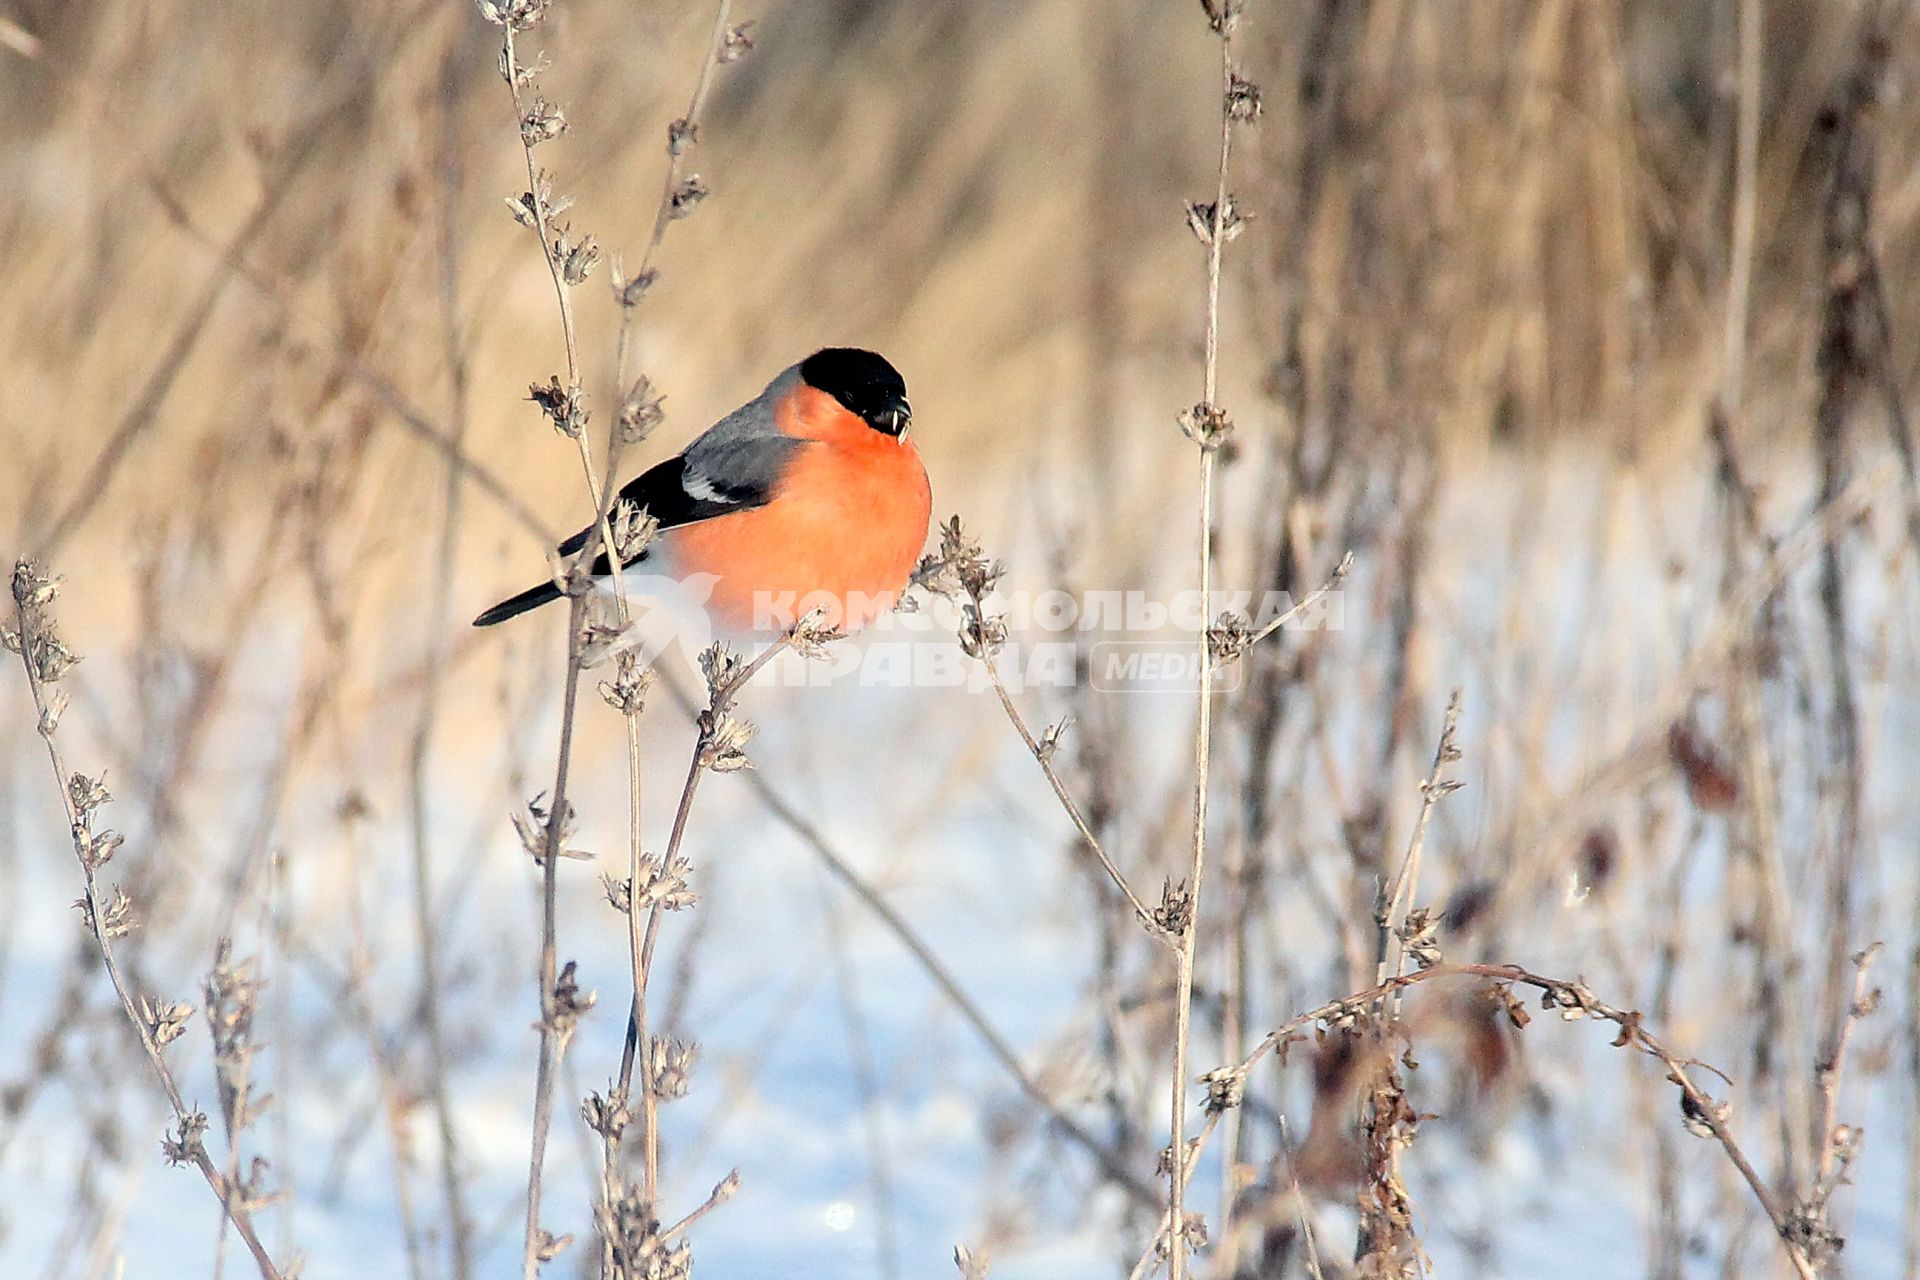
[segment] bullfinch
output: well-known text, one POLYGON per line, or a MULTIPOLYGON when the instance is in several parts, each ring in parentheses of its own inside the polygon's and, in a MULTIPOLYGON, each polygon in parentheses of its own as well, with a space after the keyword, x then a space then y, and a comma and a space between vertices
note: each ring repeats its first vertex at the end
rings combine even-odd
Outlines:
MULTIPOLYGON (((909 437, 911 413, 903 378, 884 357, 858 348, 828 348, 815 353, 777 375, 758 396, 715 423, 681 453, 650 468, 624 487, 619 495, 657 520, 660 533, 625 570, 710 587, 703 606, 715 626, 738 634, 786 625, 815 605, 826 607, 826 624, 852 633, 888 609, 908 582, 927 536, 931 511, 930 484, 917 447, 909 437)), ((550 580, 502 601, 475 618, 474 626, 491 626, 564 596, 550 580)), ((561 555, 575 554, 587 543, 588 529, 560 543, 561 555)), ((612 566, 603 550, 591 569, 604 582, 612 566)))

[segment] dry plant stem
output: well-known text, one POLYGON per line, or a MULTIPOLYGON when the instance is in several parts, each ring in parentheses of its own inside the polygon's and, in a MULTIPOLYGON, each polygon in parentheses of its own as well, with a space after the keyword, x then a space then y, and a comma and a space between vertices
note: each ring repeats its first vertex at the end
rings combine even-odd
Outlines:
MULTIPOLYGON (((1173 1251, 1173 1238, 1168 1226, 1172 1220, 1170 1208, 1163 1207, 1154 1236, 1129 1273, 1129 1280, 1143 1280, 1155 1270, 1163 1251, 1173 1251)), ((1188 1161, 1184 1176, 1190 1182, 1197 1165, 1197 1155, 1219 1125, 1221 1113, 1210 1113, 1194 1140, 1194 1158, 1188 1161)))
MULTIPOLYGON (((542 255, 553 283, 562 327, 570 394, 575 396, 582 385, 576 331, 569 290, 553 243, 550 211, 542 192, 533 145, 517 124, 526 114, 520 82, 513 23, 503 23, 503 55, 527 174, 530 210, 542 255)), ((597 522, 595 534, 609 558, 611 583, 623 624, 629 617, 618 549, 584 429, 572 433, 597 522)), ((584 561, 590 565, 596 549, 592 537, 582 551, 584 561)))
MULTIPOLYGON (((682 179, 686 160, 697 143, 697 129, 727 37, 732 0, 720 0, 702 66, 686 114, 681 118, 688 130, 688 143, 680 149, 669 148, 669 162, 649 239, 634 279, 642 278, 651 270, 653 261, 672 220, 675 193, 682 179)), ((623 305, 615 353, 615 395, 625 394, 633 318, 636 307, 623 305)))
POLYGON ((1351 551, 1344 554, 1327 579, 1317 588, 1250 636, 1247 644, 1255 644, 1270 636, 1291 621, 1313 607, 1323 598, 1341 584, 1350 571, 1353 563, 1353 555, 1351 551))
MULTIPOLYGON (((552 1006, 556 971, 556 921, 557 871, 562 829, 567 817, 566 784, 583 654, 584 596, 574 596, 570 615, 568 671, 556 779, 546 830, 543 866, 543 929, 540 965, 541 999, 540 1047, 522 1274, 529 1280, 538 1275, 540 1260, 539 1190, 548 1128, 551 1120, 554 1068, 561 1049, 552 1006)), ((529 210, 555 293, 562 329, 570 397, 579 397, 582 382, 570 289, 555 249, 550 211, 543 193, 533 142, 519 123, 526 118, 513 21, 502 23, 502 56, 526 169, 529 210)), ((582 552, 583 562, 592 564, 596 538, 608 557, 611 582, 623 628, 630 619, 617 541, 613 536, 606 502, 583 424, 569 432, 575 444, 597 526, 582 552)), ((636 727, 628 717, 628 753, 632 818, 636 828, 629 843, 637 847, 639 746, 636 727)))
MULTIPOLYGON (((1188 910, 1178 938, 1173 1065, 1170 1094, 1171 1136, 1169 1155, 1169 1261, 1172 1280, 1186 1276, 1185 1194, 1191 1168, 1186 1138, 1186 1101, 1193 973, 1206 858, 1214 657, 1212 636, 1204 626, 1198 640, 1197 721, 1195 730, 1192 817, 1192 860, 1188 875, 1188 910)), ((1217 401, 1221 261, 1228 207, 1228 182, 1232 129, 1232 19, 1229 14, 1220 24, 1220 142, 1216 192, 1207 257, 1207 308, 1203 403, 1211 412, 1217 401)), ((1198 569, 1202 619, 1211 619, 1213 504, 1217 441, 1205 436, 1199 440, 1198 569)))
MULTIPOLYGON (((22 642, 21 654, 37 718, 74 843, 74 851, 83 869, 87 923, 112 986, 168 1099, 176 1121, 184 1127, 192 1115, 123 974, 116 952, 101 925, 103 912, 96 875, 82 841, 83 824, 67 785, 71 777, 61 757, 45 690, 26 643, 31 624, 26 606, 16 595, 15 614, 22 642)), ((253 1257, 263 1280, 281 1280, 281 1274, 255 1230, 249 1211, 239 1200, 234 1183, 221 1174, 201 1144, 194 1143, 189 1157, 202 1174, 253 1257)))
MULTIPOLYGON (((280 146, 277 171, 269 175, 262 196, 240 229, 224 243, 213 243, 219 258, 190 307, 67 505, 39 545, 38 554, 51 557, 100 505, 134 447, 158 422, 182 372, 189 367, 229 282, 245 273, 245 258, 272 222, 280 206, 308 165, 322 153, 321 142, 344 104, 369 98, 368 85, 380 68, 396 65, 417 35, 432 28, 427 19, 439 0, 420 0, 408 12, 396 14, 389 25, 370 24, 355 33, 355 47, 334 57, 325 80, 311 96, 312 110, 280 146), (336 83, 335 77, 352 77, 348 84, 336 83)), ((16 45, 24 56, 36 59, 55 74, 54 83, 118 126, 127 118, 117 94, 91 83, 84 65, 67 61, 28 35, 26 45, 16 45)), ((159 172, 142 165, 139 183, 178 209, 159 172)))
POLYGON ((1139 921, 1156 940, 1170 947, 1175 945, 1169 934, 1155 922, 1153 915, 1112 860, 1053 765, 1051 755, 1033 735, 1016 706, 994 661, 989 655, 983 662, 1002 707, 1026 748, 1040 766, 1056 797, 1074 825, 1084 844, 1099 862, 1108 877, 1127 899, 1139 921))
POLYGON ((523 1280, 536 1280, 539 1269, 539 1208, 545 1149, 552 1112, 554 1078, 561 1049, 553 1004, 557 965, 557 870, 568 809, 567 792, 583 650, 581 639, 586 597, 574 596, 570 601, 567 668, 555 778, 543 840, 542 879, 542 942, 539 960, 539 1050, 529 1168, 526 1225, 523 1255, 523 1280))
POLYGON ((1375 920, 1379 930, 1376 984, 1403 971, 1407 947, 1405 940, 1396 937, 1396 928, 1416 899, 1425 836, 1436 802, 1452 788, 1445 780, 1446 765, 1457 755, 1454 742, 1461 710, 1461 692, 1457 687, 1451 694, 1429 776, 1421 784, 1422 801, 1417 820, 1401 864, 1390 887, 1384 888, 1375 920), (1390 970, 1387 957, 1390 947, 1396 953, 1390 970))
POLYGON ((1855 974, 1851 1000, 1841 1022, 1832 1055, 1817 1068, 1817 1078, 1822 1100, 1822 1138, 1816 1169, 1816 1183, 1825 1183, 1831 1175, 1840 1143, 1840 1126, 1838 1118, 1839 1094, 1848 1049, 1855 1026, 1874 1006, 1867 987, 1870 970, 1883 946, 1877 942, 1852 956, 1855 974))
MULTIPOLYGON (((683 120, 689 133, 686 147, 669 147, 669 163, 648 242, 635 279, 647 276, 672 218, 674 200, 686 159, 696 139, 698 123, 727 35, 732 0, 720 0, 694 92, 683 120)), ((628 1034, 616 1097, 623 1103, 629 1098, 635 1045, 646 1043, 646 991, 662 910, 656 902, 643 929, 631 905, 627 915, 632 995, 628 1034)), ((638 885, 641 872, 643 785, 638 717, 627 713, 625 721, 629 801, 628 886, 638 885)), ((598 498, 598 517, 616 580, 616 590, 622 625, 630 621, 629 606, 619 582, 618 554, 611 541, 611 507, 618 497, 611 480, 616 475, 626 436, 617 424, 609 433, 605 473, 610 481, 598 498)), ((658 1201, 658 1147, 655 1129, 656 1100, 649 1080, 643 1105, 645 1126, 644 1198, 650 1215, 658 1201)), ((624 396, 632 331, 638 300, 628 305, 623 298, 615 350, 613 395, 624 396)), ((608 1190, 615 1185, 613 1165, 617 1158, 617 1143, 608 1143, 608 1190)))
MULTIPOLYGON (((732 706, 739 691, 764 667, 792 644, 796 629, 791 629, 768 645, 731 680, 712 689, 708 712, 694 747, 661 868, 670 867, 679 855, 700 777, 705 771, 702 760, 710 741, 711 726, 717 725, 732 706)), ((634 947, 634 996, 616 1096, 624 1100, 632 1096, 632 1079, 637 1055, 651 1055, 647 997, 654 951, 665 907, 659 899, 649 909, 644 932, 634 947)), ((644 1197, 649 1215, 658 1203, 659 1155, 658 1130, 658 1097, 649 1060, 641 1090, 644 1167, 644 1197)), ((634 897, 640 890, 640 869, 637 861, 630 866, 628 913, 630 923, 638 920, 634 897)), ((630 939, 635 925, 630 924, 630 939)))
MULTIPOLYGON (((1094 1159, 1105 1176, 1141 1206, 1165 1206, 1151 1185, 1135 1173, 1121 1154, 1103 1142, 1052 1099, 1024 1065, 1016 1052, 915 930, 835 848, 823 833, 782 795, 762 772, 744 770, 744 780, 770 814, 813 852, 832 875, 881 922, 914 959, 1031 1102, 1048 1116, 1053 1125, 1094 1159)), ((684 710, 693 715, 698 704, 677 680, 664 681, 684 710)))
MULTIPOLYGON (((337 333, 301 309, 296 281, 256 263, 243 260, 238 263, 239 278, 279 312, 277 320, 314 333, 318 352, 332 362, 333 370, 379 399, 405 432, 428 445, 542 545, 551 545, 559 539, 539 515, 524 502, 495 473, 456 445, 453 431, 437 423, 386 376, 373 367, 337 333)), ((223 252, 221 245, 200 225, 167 187, 157 184, 150 189, 170 221, 210 252, 223 252)))
POLYGON ((1806 1280, 1817 1278, 1811 1262, 1791 1240, 1789 1212, 1751 1163, 1723 1121, 1715 1102, 1694 1083, 1686 1068, 1696 1065, 1725 1078, 1724 1074, 1696 1059, 1680 1057, 1646 1030, 1640 1013, 1615 1008, 1596 999, 1582 984, 1543 976, 1514 965, 1471 963, 1442 963, 1428 969, 1391 977, 1370 988, 1327 1003, 1299 1015, 1272 1031, 1234 1068, 1242 1075, 1297 1033, 1314 1024, 1343 1025, 1367 1016, 1367 1008, 1412 986, 1437 979, 1468 976, 1534 988, 1555 999, 1557 1008, 1577 1011, 1617 1025, 1622 1031, 1616 1043, 1642 1052, 1660 1061, 1689 1104, 1689 1113, 1707 1127, 1770 1220, 1797 1275, 1806 1280))
POLYGON ((1311 1280, 1324 1280, 1313 1223, 1313 1211, 1300 1182, 1293 1155, 1296 1149, 1290 1127, 1283 1112, 1279 1118, 1279 1130, 1287 1176, 1302 1230, 1307 1270, 1311 1280))

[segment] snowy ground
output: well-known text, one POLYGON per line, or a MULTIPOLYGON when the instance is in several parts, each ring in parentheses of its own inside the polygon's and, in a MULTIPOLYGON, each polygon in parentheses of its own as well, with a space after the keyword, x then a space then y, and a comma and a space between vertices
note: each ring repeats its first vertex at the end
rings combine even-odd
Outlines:
MULTIPOLYGON (((996 1152, 992 1117, 1025 1110, 1011 1081, 904 950, 824 875, 810 851, 765 818, 743 783, 723 776, 703 785, 691 845, 704 898, 697 914, 672 919, 661 973, 703 1049, 693 1094, 666 1114, 669 1205, 689 1209, 731 1168, 741 1170, 743 1191, 696 1232, 699 1275, 730 1278, 940 1276, 1010 1195, 1034 1205, 1025 1242, 996 1260, 995 1280, 1072 1280, 1110 1275, 1140 1241, 1113 1237, 1110 1212, 1081 1212, 1090 1174, 1078 1157, 996 1152), (877 1097, 863 1091, 857 1043, 865 1042, 877 1097), (881 1202, 890 1206, 893 1257, 885 1266, 881 1202), (872 1159, 876 1135, 887 1169, 878 1198, 872 1159)), ((1062 1038, 1083 1027, 1089 958, 1063 851, 1066 826, 986 699, 953 690, 788 691, 752 709, 768 728, 752 751, 761 768, 877 884, 1032 1066, 1057 1065, 1062 1038)), ((1633 1074, 1654 1069, 1609 1048, 1602 1029, 1541 1018, 1526 1034, 1527 1072, 1549 1109, 1521 1107, 1491 1136, 1451 1121, 1440 1095, 1409 1161, 1420 1225, 1438 1276, 1523 1279, 1644 1275, 1651 1212, 1650 1135, 1634 1116, 1633 1074)), ((316 818, 311 842, 284 831, 297 954, 270 956, 263 1067, 278 1108, 248 1140, 292 1182, 293 1207, 265 1214, 268 1243, 304 1254, 307 1280, 406 1275, 387 1137, 378 1115, 364 1040, 338 1013, 344 891, 331 857, 339 835, 316 818)), ((80 1064, 9 1122, 0 1161, 0 1275, 99 1274, 158 1280, 211 1275, 217 1211, 197 1177, 159 1165, 160 1112, 108 1018, 69 1039, 80 1064), (123 1220, 117 1252, 84 1260, 70 1235, 79 1177, 123 1220), (119 1134, 119 1159, 82 1162, 95 1120, 119 1134)), ((535 1041, 531 1032, 536 883, 511 844, 491 779, 501 765, 484 735, 447 743, 436 821, 445 838, 455 1097, 486 1277, 516 1275, 535 1041), (468 830, 486 835, 474 857, 462 852, 468 830)), ((13 734, 1 889, 7 958, 0 998, 0 1082, 21 1078, 78 925, 65 906, 76 891, 37 744, 13 734)), ((590 1239, 588 1156, 572 1105, 617 1065, 625 936, 586 863, 563 870, 561 947, 602 999, 572 1050, 548 1175, 551 1227, 590 1239)), ((1893 997, 1862 1050, 1842 1115, 1866 1124, 1866 1152, 1845 1204, 1850 1275, 1899 1275, 1912 1088, 1886 1059, 1905 1001, 1893 997)), ((1880 984, 1896 997, 1911 944, 1912 853, 1920 834, 1911 777, 1917 713, 1911 685, 1888 700, 1872 797, 1891 926, 1880 984)), ((404 813, 378 803, 363 844, 372 884, 365 895, 385 1010, 404 1006, 414 974, 406 912, 404 813)), ((1750 1275, 1780 1271, 1757 1214, 1723 1194, 1711 1145, 1680 1135, 1689 1221, 1748 1224, 1750 1275)), ((617 853, 625 792, 606 715, 587 744, 580 845, 617 853)), ((1513 957, 1546 972, 1587 974, 1603 991, 1612 972, 1593 943, 1598 926, 1571 903, 1513 957)), ((648 831, 661 832, 687 740, 681 725, 650 746, 648 831)), ((147 962, 186 993, 205 961, 205 939, 159 926, 147 962)), ((1692 1019, 1667 1031, 1675 1045, 1713 1061, 1737 1058, 1738 1029, 1692 1019)), ((1490 732, 1472 664, 1441 661, 1440 683, 1468 681, 1468 760, 1490 732)), ((1617 655, 1621 666, 1671 659, 1684 638, 1662 633, 1648 593, 1621 592, 1647 610, 1644 652, 1617 655)), ((1459 500, 1454 536, 1493 545, 1509 512, 1459 500)), ((170 1052, 203 1107, 212 1101, 202 1028, 170 1052)), ((1550 562, 1505 590, 1534 592, 1543 616, 1557 612, 1551 589, 1577 590, 1550 562)), ((415 1201, 434 1209, 430 1125, 415 1123, 415 1201)), ((1584 530, 1579 471, 1567 477, 1558 535, 1584 530)), ((1349 1250, 1351 1216, 1334 1206, 1321 1216, 1329 1256, 1349 1250)), ((1469 848, 1494 801, 1471 797, 1452 831, 1469 848)), ((1480 623, 1461 614, 1439 624, 1469 646, 1480 623)), ((1219 1171, 1208 1163, 1195 1199, 1212 1210, 1219 1171)), ((1 705, 15 726, 24 700, 10 675, 1 705)), ((1734 1120, 1760 1146, 1764 1120, 1738 1108, 1734 1120)), ((1719 1254, 1704 1250, 1689 1274, 1715 1274, 1719 1254)), ((1673 1124, 1671 1096, 1655 1090, 1658 1123, 1673 1124)), ((228 1244, 228 1275, 246 1272, 245 1256, 228 1244)), ((1501 590, 1463 581, 1457 599, 1501 590)), ((1692 980, 1727 971, 1706 962, 1692 980)))

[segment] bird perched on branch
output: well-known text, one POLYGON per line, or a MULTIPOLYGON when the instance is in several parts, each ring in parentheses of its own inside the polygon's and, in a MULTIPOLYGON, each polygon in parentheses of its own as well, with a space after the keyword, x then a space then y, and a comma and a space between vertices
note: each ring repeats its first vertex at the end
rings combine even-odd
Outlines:
MULTIPOLYGON (((784 370, 755 398, 718 421, 682 452, 644 472, 620 490, 620 497, 658 521, 658 534, 623 569, 637 576, 655 576, 710 587, 703 606, 714 627, 736 632, 777 630, 820 605, 826 625, 852 633, 889 609, 915 569, 932 513, 929 482, 918 449, 909 437, 911 413, 903 378, 885 358, 865 350, 829 347, 784 370)), ((561 586, 550 580, 496 604, 473 623, 488 627, 564 596, 561 586)), ((576 554, 586 545, 592 526, 559 544, 562 556, 576 554)), ((591 566, 592 576, 604 584, 612 568, 604 548, 591 566)))

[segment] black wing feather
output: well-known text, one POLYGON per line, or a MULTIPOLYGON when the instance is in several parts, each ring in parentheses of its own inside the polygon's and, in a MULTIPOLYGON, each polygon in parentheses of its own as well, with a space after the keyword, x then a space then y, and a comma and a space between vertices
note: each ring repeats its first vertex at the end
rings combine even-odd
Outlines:
MULTIPOLYGON (((674 456, 645 471, 621 489, 620 497, 649 513, 663 530, 766 505, 774 496, 788 457, 805 442, 773 434, 730 439, 705 437, 683 454, 674 456)), ((475 626, 489 626, 563 596, 550 582, 532 588, 488 610, 475 620, 475 626)), ((592 530, 592 525, 563 540, 558 549, 562 556, 573 555, 584 547, 592 530)), ((611 562, 603 549, 590 570, 595 577, 611 573, 611 562)))

